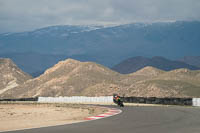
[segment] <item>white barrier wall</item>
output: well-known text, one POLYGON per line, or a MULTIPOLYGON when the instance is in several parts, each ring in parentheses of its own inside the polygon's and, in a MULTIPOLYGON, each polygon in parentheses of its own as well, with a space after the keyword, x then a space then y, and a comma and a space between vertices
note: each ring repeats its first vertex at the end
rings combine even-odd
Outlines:
MULTIPOLYGON (((111 96, 94 97, 93 97, 77 96, 74 96, 70 97, 40 97, 38 98, 38 102, 45 103, 113 103, 113 97, 111 96)), ((192 106, 200 106, 200 98, 192 98, 192 106)))
POLYGON ((38 98, 38 102, 57 103, 57 102, 62 103, 62 102, 65 103, 113 103, 113 98, 112 96, 100 97, 93 97, 77 96, 73 96, 71 97, 40 97, 38 98))
POLYGON ((193 102, 192 100, 193 106, 200 106, 200 98, 193 98, 193 102))

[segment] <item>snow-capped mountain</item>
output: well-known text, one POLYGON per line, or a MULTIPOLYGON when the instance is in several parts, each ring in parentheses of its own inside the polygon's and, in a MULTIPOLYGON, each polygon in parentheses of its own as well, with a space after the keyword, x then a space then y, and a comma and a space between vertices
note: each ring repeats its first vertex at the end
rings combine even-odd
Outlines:
POLYGON ((70 34, 75 34, 77 33, 90 31, 102 28, 104 27, 98 26, 75 26, 63 25, 61 26, 53 26, 40 29, 36 30, 32 32, 29 33, 36 36, 44 35, 55 36, 68 36, 70 34))
MULTIPOLYGON (((187 22, 181 21, 177 22, 167 22, 145 23, 137 23, 114 26, 109 27, 99 26, 54 26, 43 28, 28 32, 10 34, 4 35, 0 34, 0 55, 5 55, 12 54, 13 57, 15 53, 20 54, 27 53, 23 55, 25 55, 31 51, 31 53, 37 53, 31 55, 31 58, 38 53, 44 55, 52 55, 50 56, 44 56, 48 58, 55 55, 62 55, 62 57, 68 58, 68 57, 76 59, 83 61, 93 61, 102 64, 106 66, 113 66, 123 60, 131 57, 138 56, 150 57, 155 56, 162 56, 170 59, 174 59, 181 58, 184 56, 195 56, 199 55, 199 51, 200 47, 199 43, 200 41, 200 22, 196 21, 187 22)), ((19 61, 15 55, 16 64, 19 61)), ((23 65, 24 66, 27 62, 22 63, 24 61, 20 60, 23 65)))
POLYGON ((69 35, 70 34, 74 34, 82 32, 88 32, 90 31, 100 29, 105 27, 103 26, 83 26, 85 25, 81 26, 65 25, 58 25, 56 26, 51 26, 39 29, 37 29, 33 31, 24 32, 18 33, 6 33, 0 34, 0 36, 7 36, 11 35, 16 36, 33 36, 37 37, 41 36, 45 35, 43 36, 59 37, 64 37, 69 35))

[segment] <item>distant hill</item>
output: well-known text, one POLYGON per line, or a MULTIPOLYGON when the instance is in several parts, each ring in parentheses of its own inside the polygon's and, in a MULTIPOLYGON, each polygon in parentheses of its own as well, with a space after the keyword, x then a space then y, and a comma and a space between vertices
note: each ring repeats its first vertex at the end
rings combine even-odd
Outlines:
MULTIPOLYGON (((55 26, 43 28, 28 32, 0 34, 0 56, 5 55, 10 58, 8 54, 18 53, 23 55, 24 57, 29 56, 29 52, 36 53, 39 55, 50 55, 50 57, 46 56, 40 57, 45 60, 43 65, 27 65, 30 61, 27 64, 27 59, 23 59, 18 56, 14 59, 13 55, 12 58, 16 64, 21 64, 23 70, 29 73, 37 73, 42 70, 43 71, 52 66, 52 62, 55 64, 58 60, 62 60, 67 58, 71 58, 82 61, 91 61, 109 67, 113 66, 128 58, 138 56, 152 57, 157 55, 171 59, 176 59, 188 55, 199 55, 200 44, 199 46, 200 38, 200 22, 196 21, 179 21, 170 23, 168 22, 153 23, 149 24, 143 23, 138 23, 128 24, 110 27, 96 26, 71 26, 67 25, 61 26, 55 26), (63 54, 65 58, 56 57, 63 54)), ((40 58, 33 56, 32 60, 34 61, 40 58)))
POLYGON ((147 82, 156 85, 156 87, 162 88, 165 92, 166 93, 170 91, 172 91, 176 93, 175 95, 183 95, 183 97, 191 96, 192 97, 200 97, 200 72, 199 70, 193 71, 186 69, 177 69, 169 72, 163 73, 165 74, 160 75, 154 79, 147 82))
POLYGON ((151 58, 141 57, 137 56, 139 57, 128 58, 130 59, 125 60, 118 64, 113 67, 112 70, 116 71, 123 74, 127 74, 135 72, 147 66, 151 66, 162 70, 168 71, 181 68, 186 68, 192 70, 199 70, 200 68, 195 66, 190 65, 180 61, 172 61, 163 57, 158 57, 158 56, 151 58))
POLYGON ((139 76, 140 75, 144 75, 146 77, 153 78, 151 77, 156 77, 164 73, 165 73, 165 71, 152 67, 148 66, 146 67, 145 67, 135 72, 130 74, 131 75, 135 75, 139 76))
POLYGON ((20 70, 10 59, 0 58, 0 94, 1 94, 8 90, 12 90, 13 88, 18 86, 22 84, 26 81, 32 78, 32 77, 20 70))
POLYGON ((123 87, 127 90, 121 94, 126 94, 127 96, 148 97, 200 97, 200 72, 199 70, 193 71, 186 69, 178 69, 167 72, 166 71, 162 71, 158 69, 151 67, 146 67, 134 73, 125 76, 131 76, 128 78, 126 77, 123 81, 124 83, 129 84, 129 87, 123 87))
POLYGON ((193 71, 186 69, 177 69, 169 72, 163 71, 153 67, 146 67, 134 73, 124 75, 113 71, 101 65, 91 62, 81 62, 76 60, 70 59, 64 60, 66 61, 61 61, 57 64, 45 71, 41 76, 27 81, 23 84, 12 89, 12 91, 8 90, 1 94, 0 95, 1 98, 8 98, 12 97, 16 98, 25 97, 50 96, 108 96, 114 93, 118 93, 121 95, 125 94, 125 96, 155 97, 200 97, 200 71, 193 71), (12 92, 16 92, 14 96, 12 92))
POLYGON ((200 67, 200 56, 185 56, 185 57, 179 60, 180 61, 181 61, 188 64, 198 67, 200 67))

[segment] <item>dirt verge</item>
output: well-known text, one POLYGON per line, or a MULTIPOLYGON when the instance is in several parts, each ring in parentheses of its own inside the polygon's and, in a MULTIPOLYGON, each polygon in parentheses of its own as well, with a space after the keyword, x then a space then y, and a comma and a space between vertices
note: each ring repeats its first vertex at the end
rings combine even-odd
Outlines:
POLYGON ((84 117, 85 118, 89 116, 93 116, 106 112, 107 110, 102 108, 93 106, 76 104, 45 104, 31 103, 27 104, 23 103, 17 103, 19 104, 13 103, 5 104, 1 103, 0 106, 0 131, 18 130, 22 129, 33 128, 43 127, 50 126, 67 124, 77 122, 84 121, 84 117))

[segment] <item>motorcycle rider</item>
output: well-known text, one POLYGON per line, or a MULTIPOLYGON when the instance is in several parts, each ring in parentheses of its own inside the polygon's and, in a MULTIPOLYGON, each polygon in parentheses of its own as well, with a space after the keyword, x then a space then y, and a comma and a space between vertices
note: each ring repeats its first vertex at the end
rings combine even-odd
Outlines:
POLYGON ((123 102, 121 100, 120 96, 117 94, 113 96, 113 99, 114 103, 118 104, 119 106, 123 106, 123 102))

